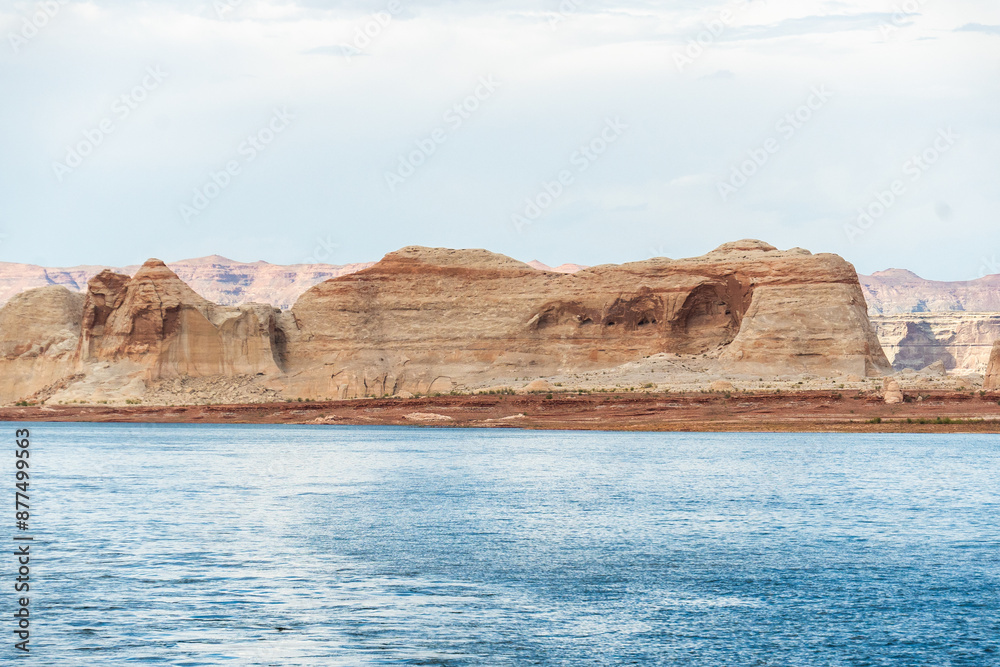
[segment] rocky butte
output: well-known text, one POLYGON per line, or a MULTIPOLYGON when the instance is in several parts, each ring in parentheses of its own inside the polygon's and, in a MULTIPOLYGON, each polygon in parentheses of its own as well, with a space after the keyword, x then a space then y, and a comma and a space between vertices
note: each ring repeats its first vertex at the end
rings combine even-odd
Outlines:
POLYGON ((106 270, 90 280, 85 297, 51 286, 22 293, 0 310, 1 400, 141 400, 171 402, 272 400, 276 397, 320 399, 462 391, 558 375, 599 373, 652 358, 712 365, 713 372, 729 377, 808 375, 814 377, 874 376, 891 370, 869 321, 865 300, 854 268, 839 256, 796 249, 781 251, 758 240, 729 243, 702 257, 677 260, 657 258, 631 264, 595 266, 571 273, 546 271, 489 251, 410 247, 391 253, 370 268, 320 283, 302 294, 289 313, 265 304, 219 306, 198 295, 159 260, 150 260, 132 277, 106 270))

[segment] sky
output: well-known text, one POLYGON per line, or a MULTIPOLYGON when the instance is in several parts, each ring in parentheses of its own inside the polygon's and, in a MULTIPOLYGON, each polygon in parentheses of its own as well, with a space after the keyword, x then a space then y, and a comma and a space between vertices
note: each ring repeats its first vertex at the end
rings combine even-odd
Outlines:
POLYGON ((962 280, 1000 271, 1000 3, 990 0, 815 1, 489 0, 191 0, 172 2, 121 0, 0 2, 0 261, 66 266, 85 264, 128 265, 156 256, 167 261, 217 254, 243 261, 348 263, 373 260, 406 245, 490 249, 528 262, 596 264, 703 254, 727 241, 747 238, 842 255, 864 273, 895 267, 938 280, 962 280))

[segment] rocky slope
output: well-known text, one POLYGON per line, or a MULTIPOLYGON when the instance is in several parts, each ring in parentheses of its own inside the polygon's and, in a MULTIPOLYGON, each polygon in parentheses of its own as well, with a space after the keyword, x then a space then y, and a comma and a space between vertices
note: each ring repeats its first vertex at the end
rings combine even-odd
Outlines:
MULTIPOLYGON (((354 272, 369 267, 372 263, 358 263, 345 265, 309 264, 282 266, 262 262, 244 263, 215 255, 207 257, 179 261, 167 265, 199 295, 221 305, 235 305, 254 302, 269 303, 286 311, 305 290, 325 280, 354 272)), ((62 285, 73 291, 86 291, 88 281, 103 270, 109 270, 126 275, 133 275, 141 267, 129 266, 119 268, 102 266, 81 266, 69 268, 49 268, 26 264, 0 262, 0 306, 15 295, 28 289, 50 285, 62 285)))
POLYGON ((878 374, 889 367, 869 324, 859 283, 851 265, 835 255, 813 255, 801 249, 779 251, 756 240, 727 244, 702 257, 685 260, 656 259, 629 264, 594 267, 570 274, 537 270, 521 262, 482 250, 453 250, 410 247, 391 254, 369 269, 321 283, 304 293, 289 314, 266 305, 219 306, 197 294, 160 260, 150 260, 131 277, 106 270, 89 280, 86 298, 55 285, 19 294, 0 311, 0 378, 4 379, 0 400, 45 399, 52 401, 152 399, 164 402, 272 400, 276 397, 325 398, 463 390, 562 373, 592 373, 664 354, 703 360, 715 371, 732 377, 763 374, 831 376, 878 374))

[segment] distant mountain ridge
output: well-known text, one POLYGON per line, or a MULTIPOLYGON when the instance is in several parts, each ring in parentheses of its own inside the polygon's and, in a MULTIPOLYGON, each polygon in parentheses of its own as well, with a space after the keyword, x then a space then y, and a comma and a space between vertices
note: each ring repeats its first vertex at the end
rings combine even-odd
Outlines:
POLYGON ((990 275, 971 281, 933 281, 922 278, 911 271, 902 269, 890 269, 869 275, 858 274, 871 315, 897 315, 909 313, 953 312, 1000 312, 1000 275, 990 275))
MULTIPOLYGON (((371 262, 342 265, 318 264, 276 265, 261 261, 249 263, 236 261, 217 255, 183 260, 166 265, 182 280, 201 296, 218 304, 232 306, 248 303, 268 303, 285 310, 289 309, 300 295, 315 285, 329 279, 353 273, 372 266, 371 262)), ((139 270, 139 265, 120 267, 88 265, 66 268, 52 268, 26 264, 0 262, 0 306, 18 293, 29 289, 51 285, 61 285, 77 292, 85 292, 90 279, 105 269, 131 276, 139 270)))
MULTIPOLYGON (((319 264, 277 265, 262 261, 242 262, 217 255, 168 262, 168 267, 197 293, 207 299, 220 305, 233 306, 249 303, 268 303, 285 310, 290 309, 300 295, 312 287, 326 280, 357 272, 372 266, 375 262, 364 262, 341 265, 319 264)), ((85 292, 89 280, 105 269, 131 276, 141 269, 140 265, 118 266, 86 265, 64 268, 45 267, 31 264, 0 262, 0 307, 18 293, 34 288, 50 285, 62 285, 75 292, 85 292)), ((560 273, 574 273, 588 267, 575 264, 565 264, 552 268, 534 259, 529 265, 539 270, 560 273)))
MULTIPOLYGON (((350 274, 372 266, 375 262, 364 262, 342 265, 318 264, 278 265, 263 261, 243 262, 216 255, 167 263, 168 267, 201 296, 221 305, 237 305, 253 302, 272 304, 284 310, 291 308, 297 298, 311 287, 326 280, 350 274)), ((870 316, 892 316, 913 313, 1000 312, 1000 275, 991 275, 972 281, 931 281, 905 269, 888 269, 859 277, 870 316)), ((78 292, 86 291, 87 281, 105 268, 127 275, 135 274, 140 265, 119 267, 92 265, 58 268, 19 263, 0 262, 0 306, 16 294, 32 288, 59 284, 78 292)), ((551 267, 537 260, 526 263, 537 270, 568 274, 575 273, 589 267, 571 263, 551 267)))

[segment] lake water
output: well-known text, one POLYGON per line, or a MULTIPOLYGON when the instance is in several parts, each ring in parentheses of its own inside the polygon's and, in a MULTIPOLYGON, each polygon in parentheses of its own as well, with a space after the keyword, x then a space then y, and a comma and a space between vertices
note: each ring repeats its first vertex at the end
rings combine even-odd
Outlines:
MULTIPOLYGON (((35 424, 32 428, 33 626, 31 665, 681 665, 685 666, 910 665, 1000 665, 1000 441, 994 436, 647 434, 330 427, 35 424)), ((2 558, 4 610, 12 608, 12 556, 2 558)), ((13 655, 10 620, 3 627, 3 663, 13 655)))

